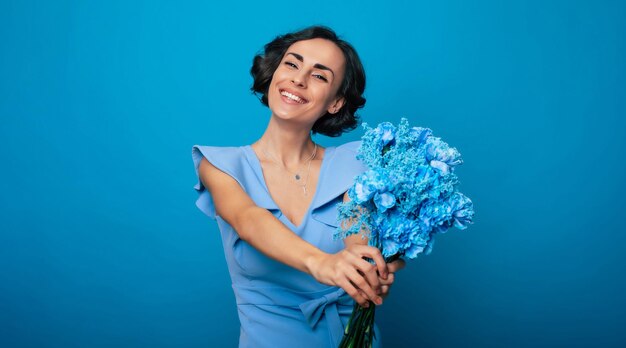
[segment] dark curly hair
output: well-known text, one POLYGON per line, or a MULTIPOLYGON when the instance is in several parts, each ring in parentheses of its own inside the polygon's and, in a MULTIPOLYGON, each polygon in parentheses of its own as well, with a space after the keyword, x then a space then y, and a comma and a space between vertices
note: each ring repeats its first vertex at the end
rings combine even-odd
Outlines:
POLYGON ((334 137, 338 136, 343 133, 355 129, 358 123, 357 109, 362 108, 367 100, 363 96, 366 81, 364 68, 356 51, 349 43, 339 38, 333 30, 324 26, 311 26, 295 32, 278 36, 264 46, 264 52, 256 55, 253 59, 253 64, 250 72, 254 80, 251 89, 259 98, 264 105, 268 106, 268 90, 274 73, 288 48, 295 42, 317 38, 326 39, 336 44, 343 52, 345 59, 345 73, 337 94, 345 98, 345 102, 341 109, 335 114, 326 113, 316 121, 312 128, 312 132, 334 137))

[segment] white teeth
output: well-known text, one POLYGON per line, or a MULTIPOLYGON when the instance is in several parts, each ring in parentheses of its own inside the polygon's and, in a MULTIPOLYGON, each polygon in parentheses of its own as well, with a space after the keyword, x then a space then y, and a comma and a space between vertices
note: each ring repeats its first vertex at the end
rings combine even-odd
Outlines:
POLYGON ((303 99, 286 91, 282 91, 281 94, 282 95, 288 97, 288 98, 293 100, 299 103, 304 104, 305 102, 303 99))

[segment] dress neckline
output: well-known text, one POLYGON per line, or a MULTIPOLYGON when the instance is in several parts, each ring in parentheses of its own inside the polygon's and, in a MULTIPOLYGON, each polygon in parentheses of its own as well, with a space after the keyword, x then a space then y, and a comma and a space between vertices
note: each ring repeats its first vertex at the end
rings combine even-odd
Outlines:
POLYGON ((268 199, 272 202, 281 215, 285 216, 285 221, 295 229, 299 229, 306 224, 309 216, 312 212, 313 208, 316 204, 325 172, 331 157, 334 153, 336 147, 332 146, 324 148, 324 155, 322 161, 314 195, 299 225, 295 225, 291 220, 284 215, 283 211, 280 207, 274 200, 270 193, 262 168, 260 160, 251 145, 241 146, 245 151, 250 163, 263 186, 268 199))

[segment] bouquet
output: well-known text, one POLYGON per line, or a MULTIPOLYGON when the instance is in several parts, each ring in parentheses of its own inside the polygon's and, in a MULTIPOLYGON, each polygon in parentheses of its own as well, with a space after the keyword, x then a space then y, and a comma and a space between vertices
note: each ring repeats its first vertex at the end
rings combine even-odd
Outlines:
MULTIPOLYGON (((369 170, 356 177, 354 183, 348 191, 350 201, 339 204, 339 220, 352 222, 347 226, 342 223, 334 235, 334 239, 342 239, 350 235, 361 233, 363 238, 367 237, 369 246, 378 247, 387 263, 400 257, 415 258, 421 253, 428 254, 432 251, 435 234, 446 232, 452 225, 462 230, 472 223, 474 213, 472 201, 457 190, 458 179, 453 169, 462 163, 460 153, 439 138, 432 135, 432 131, 428 128, 410 127, 406 119, 402 118, 397 128, 389 122, 383 122, 373 129, 364 123, 365 132, 356 157, 368 166, 369 170)), ((345 331, 340 347, 372 347, 375 306, 371 302, 369 308, 362 308, 357 302, 345 331)))

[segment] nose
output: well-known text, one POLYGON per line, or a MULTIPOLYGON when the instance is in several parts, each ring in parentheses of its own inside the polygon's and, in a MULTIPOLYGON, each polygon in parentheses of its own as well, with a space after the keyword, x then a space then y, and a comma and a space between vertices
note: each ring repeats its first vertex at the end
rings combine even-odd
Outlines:
POLYGON ((302 71, 300 71, 296 73, 295 72, 292 78, 292 83, 299 87, 303 88, 306 87, 306 72, 302 71))

